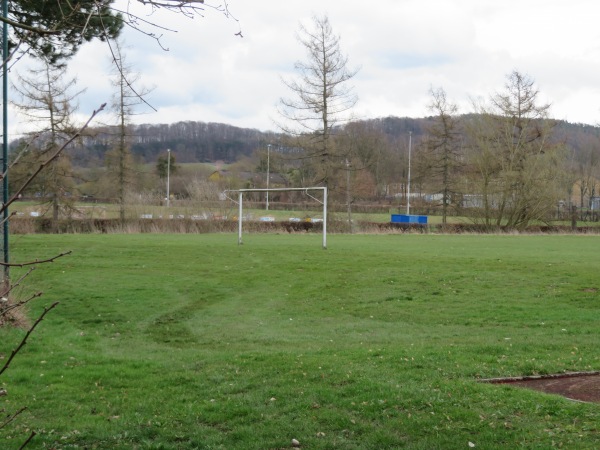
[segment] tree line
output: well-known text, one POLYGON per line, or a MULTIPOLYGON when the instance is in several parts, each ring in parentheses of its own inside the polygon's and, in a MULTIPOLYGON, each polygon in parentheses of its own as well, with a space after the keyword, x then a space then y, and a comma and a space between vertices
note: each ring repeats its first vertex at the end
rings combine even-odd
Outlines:
MULTIPOLYGON (((592 140, 578 156, 555 131, 558 123, 550 117, 550 105, 543 102, 534 80, 528 75, 515 70, 506 76, 506 83, 485 100, 475 101, 469 114, 460 115, 456 103, 449 99, 443 87, 431 88, 429 108, 432 114, 420 140, 415 141, 414 185, 440 205, 444 224, 451 209, 487 226, 526 227, 532 222, 549 220, 561 203, 571 207, 575 186, 579 185, 580 203, 593 207, 599 183, 597 156, 600 148, 598 139, 592 140)), ((298 41, 306 51, 305 60, 296 63, 297 74, 294 79, 285 81, 291 96, 280 100, 281 129, 286 132, 284 140, 303 150, 297 159, 302 162, 299 169, 302 179, 328 186, 334 200, 346 203, 350 224, 352 203, 364 195, 376 196, 393 192, 392 182, 398 179, 399 169, 406 174, 401 180, 407 204, 410 200, 411 171, 412 129, 407 130, 409 135, 408 163, 399 159, 397 150, 389 147, 390 140, 368 124, 352 122, 351 110, 358 100, 354 94, 350 82, 359 69, 350 68, 348 57, 341 51, 340 38, 334 32, 327 16, 314 16, 310 26, 301 26, 298 41)))
MULTIPOLYGON (((409 201, 408 196, 426 199, 446 219, 449 214, 468 215, 472 220, 491 226, 523 227, 535 220, 546 220, 561 202, 568 207, 576 199, 577 207, 591 207, 597 194, 599 128, 556 121, 549 116, 549 105, 541 103, 534 79, 517 71, 507 75, 506 85, 466 113, 459 110, 442 88, 431 88, 430 117, 421 118, 384 118, 355 121, 351 111, 359 99, 349 84, 359 69, 350 67, 349 58, 342 52, 340 40, 326 16, 317 16, 300 28, 298 41, 306 49, 306 59, 296 63, 297 77, 284 81, 290 95, 280 100, 278 132, 265 132, 223 124, 188 121, 166 124, 131 124, 136 107, 144 102, 139 77, 128 64, 117 40, 112 45, 117 68, 112 75, 115 88, 112 106, 119 120, 114 126, 89 127, 24 193, 52 203, 54 221, 68 213, 75 198, 85 194, 118 201, 124 219, 125 197, 153 191, 159 202, 167 151, 176 171, 177 163, 221 162, 230 166, 225 188, 260 187, 266 171, 280 176, 280 182, 290 187, 328 185, 332 201, 346 205, 350 223, 353 204, 396 199, 398 204, 409 201)), ((72 90, 75 82, 64 78, 64 68, 42 53, 40 67, 20 79, 22 99, 21 110, 43 125, 33 134, 12 144, 12 184, 17 185, 49 150, 64 142, 72 128, 68 118, 76 95, 72 90)), ((204 181, 209 174, 183 170, 174 179, 173 194, 183 199, 196 191, 198 178, 204 181)))
MULTIPOLYGON (((307 156, 304 149, 297 146, 289 147, 291 135, 236 127, 224 124, 187 121, 171 124, 127 125, 127 133, 121 134, 117 126, 90 127, 86 133, 66 151, 67 158, 62 158, 52 171, 38 178, 25 193, 28 197, 47 195, 53 173, 66 173, 64 167, 71 168, 71 176, 65 178, 66 203, 84 194, 102 198, 117 198, 116 187, 126 184, 131 190, 151 191, 161 184, 158 179, 165 178, 166 149, 170 149, 174 168, 186 163, 203 162, 222 163, 231 168, 228 175, 239 180, 228 179, 227 188, 260 187, 267 171, 267 146, 271 145, 270 158, 270 172, 286 179, 286 186, 296 187, 318 184, 317 172, 310 166, 325 164, 307 156), (129 135, 131 152, 127 164, 132 172, 118 184, 106 178, 105 173, 119 166, 115 151, 115 137, 129 135), (257 174, 251 186, 241 179, 240 172, 257 174)), ((444 129, 449 118, 443 115, 418 118, 389 117, 349 122, 331 130, 337 144, 348 149, 348 166, 330 167, 329 186, 336 201, 347 204, 350 193, 350 208, 354 204, 395 200, 402 203, 406 194, 408 170, 408 135, 412 135, 413 164, 412 169, 413 196, 433 198, 428 205, 428 209, 436 209, 444 216, 476 211, 484 205, 481 191, 475 183, 474 160, 467 161, 468 156, 475 157, 473 127, 485 119, 480 113, 453 114, 454 130, 444 129), (459 145, 444 156, 454 158, 445 162, 440 145, 449 145, 439 140, 450 137, 459 145)), ((577 207, 589 207, 591 198, 597 194, 597 155, 600 139, 600 129, 595 126, 543 119, 552 131, 545 139, 548 146, 563 147, 561 171, 565 178, 560 200, 576 199, 577 207)), ((182 170, 173 179, 173 194, 183 199, 197 189, 195 178, 206 179, 211 173, 182 170)), ((21 170, 41 155, 32 152, 13 168, 12 183, 17 184, 26 173, 21 170)), ((11 148, 16 156, 24 140, 13 141, 11 148)), ((488 207, 495 208, 495 199, 489 198, 488 207)), ((286 196, 274 193, 273 201, 286 196)))

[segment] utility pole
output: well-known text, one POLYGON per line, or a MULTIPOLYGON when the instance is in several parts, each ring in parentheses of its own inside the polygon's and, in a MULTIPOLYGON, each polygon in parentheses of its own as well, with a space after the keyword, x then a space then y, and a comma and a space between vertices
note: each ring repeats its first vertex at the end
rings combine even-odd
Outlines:
POLYGON ((347 157, 345 161, 346 169, 346 200, 347 206, 348 226, 351 233, 352 233, 352 225, 351 204, 351 200, 350 177, 350 163, 347 157))
POLYGON ((169 149, 166 151, 168 152, 167 165, 167 178, 166 199, 166 204, 168 208, 170 205, 170 170, 171 150, 169 149))
POLYGON ((411 158, 412 136, 412 131, 409 131, 409 142, 408 163, 408 167, 407 188, 407 215, 410 215, 410 193, 411 171, 411 158))
MULTIPOLYGON (((268 152, 267 153, 267 171, 266 188, 269 189, 270 179, 270 154, 271 144, 268 144, 267 147, 268 152)), ((266 196, 266 209, 268 212, 269 208, 269 192, 267 189, 266 196)))

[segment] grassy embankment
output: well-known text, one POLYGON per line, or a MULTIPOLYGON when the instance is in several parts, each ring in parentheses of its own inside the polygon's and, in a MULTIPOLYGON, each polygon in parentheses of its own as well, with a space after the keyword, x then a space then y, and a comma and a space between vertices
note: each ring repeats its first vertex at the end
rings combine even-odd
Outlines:
MULTIPOLYGON (((32 312, 58 299, 62 303, 47 318, 1 381, 10 394, 1 401, 8 412, 26 404, 28 411, 0 434, 3 448, 17 448, 29 429, 38 431, 33 448, 162 449, 277 449, 290 447, 293 438, 309 449, 438 449, 575 448, 599 448, 600 405, 577 403, 552 395, 477 382, 484 378, 600 369, 600 298, 598 237, 588 236, 438 236, 434 235, 330 236, 328 250, 321 250, 319 235, 246 235, 244 246, 237 246, 234 234, 212 235, 39 235, 14 238, 13 261, 42 259, 69 249, 73 254, 37 270, 29 279, 27 288, 46 292, 32 312)), ((23 332, 1 329, 2 354, 6 355, 23 332)))

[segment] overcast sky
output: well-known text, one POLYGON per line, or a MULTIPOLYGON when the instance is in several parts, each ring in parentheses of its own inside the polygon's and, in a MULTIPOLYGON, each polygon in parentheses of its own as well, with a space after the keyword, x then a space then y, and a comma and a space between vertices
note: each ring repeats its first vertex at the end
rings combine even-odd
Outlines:
MULTIPOLYGON (((534 79, 544 101, 551 103, 551 115, 558 119, 591 124, 600 124, 600 1, 592 0, 381 0, 374 2, 359 0, 228 0, 229 9, 239 22, 212 11, 192 20, 179 15, 159 14, 147 18, 178 30, 176 34, 165 30, 161 43, 170 50, 165 52, 150 37, 128 30, 123 35, 129 62, 141 75, 142 85, 155 88, 147 99, 158 111, 141 108, 134 121, 138 123, 171 123, 185 120, 224 123, 263 130, 275 130, 276 107, 280 97, 290 94, 280 79, 294 77, 294 62, 305 59, 304 49, 296 40, 299 23, 309 24, 313 15, 328 15, 335 33, 340 36, 342 50, 349 57, 350 67, 361 67, 352 83, 359 99, 354 114, 360 118, 427 116, 430 88, 444 88, 449 99, 458 104, 462 113, 470 112, 472 98, 485 98, 502 89, 508 74, 515 69, 534 79), (234 36, 241 29, 244 38, 234 36)), ((97 42, 85 45, 69 65, 70 73, 78 78, 78 87, 87 89, 78 102, 84 117, 100 104, 110 100, 112 89, 108 79, 110 65, 106 44, 97 42)))

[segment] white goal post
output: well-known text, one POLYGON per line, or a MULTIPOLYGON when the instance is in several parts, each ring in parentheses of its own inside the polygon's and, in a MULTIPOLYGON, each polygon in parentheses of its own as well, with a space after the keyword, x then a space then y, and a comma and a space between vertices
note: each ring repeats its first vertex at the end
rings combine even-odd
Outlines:
POLYGON ((247 192, 273 192, 296 191, 303 191, 312 198, 323 205, 323 232, 322 245, 323 249, 327 249, 327 244, 326 240, 327 234, 327 187, 308 187, 304 188, 282 188, 260 189, 250 189, 228 190, 224 192, 238 192, 238 205, 239 209, 238 216, 238 245, 242 245, 242 234, 243 212, 243 194, 247 192), (319 190, 323 192, 323 199, 322 201, 308 194, 308 191, 313 191, 315 190, 319 190))

